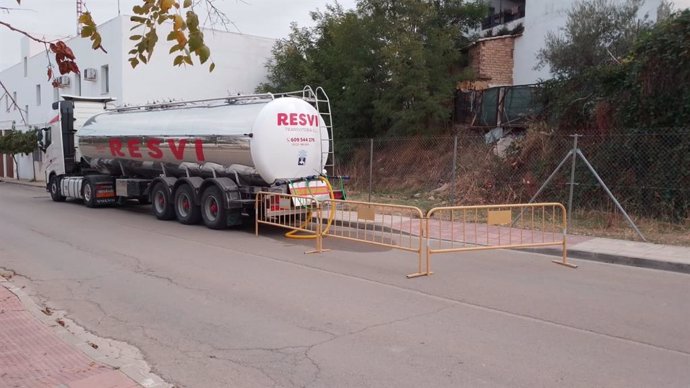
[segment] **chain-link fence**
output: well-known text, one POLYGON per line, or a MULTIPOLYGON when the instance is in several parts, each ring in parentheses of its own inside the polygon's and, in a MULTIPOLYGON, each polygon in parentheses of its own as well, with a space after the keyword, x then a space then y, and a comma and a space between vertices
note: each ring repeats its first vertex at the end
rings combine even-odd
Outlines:
POLYGON ((436 206, 525 203, 536 197, 537 201, 553 201, 569 204, 572 209, 569 233, 641 239, 626 219, 626 212, 648 241, 690 245, 690 130, 669 130, 662 133, 651 133, 640 130, 631 130, 621 134, 591 134, 578 137, 577 148, 580 154, 574 151, 575 137, 531 130, 524 134, 509 134, 497 140, 484 135, 461 135, 449 137, 431 137, 383 139, 357 139, 336 141, 336 174, 351 177, 345 186, 351 197, 377 202, 413 204, 427 210, 436 206), (577 159, 573 171, 573 154, 577 159))

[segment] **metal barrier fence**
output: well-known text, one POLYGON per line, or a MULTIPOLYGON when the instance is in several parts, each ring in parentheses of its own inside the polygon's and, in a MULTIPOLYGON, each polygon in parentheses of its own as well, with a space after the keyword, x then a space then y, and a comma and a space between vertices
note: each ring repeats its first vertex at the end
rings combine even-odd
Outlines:
POLYGON ((430 258, 431 254, 498 249, 532 248, 558 245, 562 246, 562 260, 553 262, 573 268, 577 267, 567 262, 566 231, 567 220, 565 207, 559 203, 533 203, 525 204, 475 206, 441 207, 431 209, 426 215, 427 257, 427 272, 430 272, 430 258))
POLYGON ((321 202, 321 214, 326 225, 322 228, 324 236, 377 245, 417 253, 418 259, 418 272, 407 275, 408 278, 429 275, 428 271, 423 271, 424 223, 424 216, 421 210, 415 207, 399 205, 329 199, 321 202))
POLYGON ((321 207, 318 201, 311 197, 307 196, 299 196, 280 193, 266 192, 261 192, 256 195, 255 212, 255 233, 258 237, 259 229, 259 224, 270 225, 290 230, 286 236, 294 238, 306 238, 315 239, 316 245, 315 250, 306 253, 317 253, 322 252, 321 207))
POLYGON ((270 225, 290 230, 286 237, 316 239, 316 248, 306 253, 320 253, 324 251, 323 242, 324 236, 386 247, 417 253, 417 272, 408 274, 408 278, 431 275, 431 258, 432 254, 499 249, 532 248, 550 246, 562 246, 562 259, 552 262, 573 268, 578 267, 567 262, 566 230, 567 220, 565 207, 559 203, 542 203, 475 206, 440 207, 432 209, 425 216, 419 208, 410 206, 330 199, 319 202, 311 197, 268 192, 257 193, 256 204, 256 236, 259 232, 259 224, 270 225))

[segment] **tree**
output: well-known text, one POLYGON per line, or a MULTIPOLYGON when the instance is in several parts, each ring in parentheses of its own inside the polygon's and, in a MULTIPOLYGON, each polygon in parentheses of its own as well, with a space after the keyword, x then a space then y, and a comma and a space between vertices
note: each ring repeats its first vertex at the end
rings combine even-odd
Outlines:
POLYGON ((35 129, 25 132, 14 130, 10 131, 3 136, 0 136, 0 154, 10 154, 14 161, 14 165, 19 169, 16 157, 17 154, 29 154, 35 151, 38 143, 37 130, 35 129))
POLYGON ((592 67, 619 62, 632 48, 635 40, 642 32, 649 29, 653 23, 645 17, 641 19, 637 15, 644 0, 624 0, 622 4, 613 0, 583 0, 578 2, 568 11, 566 24, 557 32, 548 32, 545 41, 545 47, 539 51, 537 69, 548 65, 552 74, 559 76, 578 75, 592 67))
POLYGON ((269 72, 269 83, 261 86, 260 91, 294 89, 306 84, 320 84, 329 92, 339 126, 338 137, 365 137, 381 135, 402 135, 423 133, 443 128, 448 125, 462 48, 468 42, 463 33, 475 26, 484 14, 484 6, 479 3, 465 3, 459 0, 360 0, 356 10, 345 11, 337 4, 327 6, 325 12, 313 12, 312 17, 316 24, 314 28, 299 28, 295 25, 290 36, 276 43, 273 50, 273 57, 267 65, 269 72))

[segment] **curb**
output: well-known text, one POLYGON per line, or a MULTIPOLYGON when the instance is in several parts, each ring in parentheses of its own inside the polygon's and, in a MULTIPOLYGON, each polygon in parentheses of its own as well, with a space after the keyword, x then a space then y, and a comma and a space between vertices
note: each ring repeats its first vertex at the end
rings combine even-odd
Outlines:
POLYGON ((18 185, 29 186, 33 187, 46 188, 46 184, 45 182, 33 181, 28 181, 12 179, 0 179, 0 183, 6 183, 18 185))
MULTIPOLYGON (((690 274, 690 263, 682 263, 627 256, 614 255, 610 254, 579 250, 575 248, 568 248, 568 258, 578 259, 612 264, 623 265, 645 268, 679 273, 690 274)), ((536 253, 561 257, 562 253, 560 249, 546 248, 531 248, 523 250, 536 253)))

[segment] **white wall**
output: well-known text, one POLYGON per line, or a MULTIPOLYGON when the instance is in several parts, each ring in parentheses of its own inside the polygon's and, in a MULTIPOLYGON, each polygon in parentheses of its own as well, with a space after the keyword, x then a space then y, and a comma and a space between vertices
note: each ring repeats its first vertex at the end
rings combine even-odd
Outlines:
MULTIPOLYGON (((544 43, 547 32, 551 31, 556 32, 565 25, 567 17, 567 11, 571 9, 576 0, 561 0, 557 1, 547 0, 526 0, 525 17, 523 21, 525 29, 523 35, 515 40, 513 81, 516 85, 534 83, 541 79, 547 79, 551 78, 550 72, 547 66, 538 71, 534 69, 537 63, 536 55, 540 49, 544 47, 544 43)), ((647 13, 652 20, 656 20, 656 9, 662 0, 646 0, 638 15, 642 17, 647 13)))
POLYGON ((173 66, 173 61, 176 54, 168 54, 172 42, 160 39, 150 62, 145 65, 140 64, 133 70, 127 61, 129 47, 125 51, 125 62, 123 72, 124 94, 122 100, 128 104, 143 104, 157 100, 183 100, 222 97, 229 95, 253 93, 258 84, 266 81, 266 73, 265 64, 271 56, 271 50, 275 41, 273 39, 233 33, 207 30, 203 33, 207 46, 211 47, 211 57, 207 63, 200 65, 197 57, 192 55, 195 66, 173 66), (209 73, 209 65, 212 60, 216 65, 215 70, 209 73))

